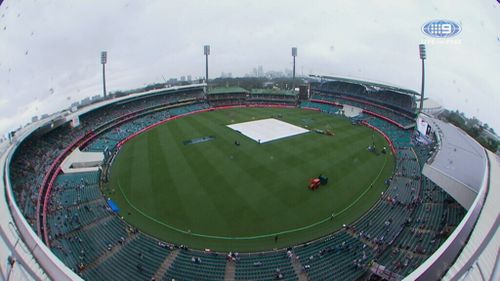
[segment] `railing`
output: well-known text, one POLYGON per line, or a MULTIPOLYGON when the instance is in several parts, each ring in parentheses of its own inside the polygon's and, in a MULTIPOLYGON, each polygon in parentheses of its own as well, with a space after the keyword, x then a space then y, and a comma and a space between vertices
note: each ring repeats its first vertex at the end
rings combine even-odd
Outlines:
POLYGON ((50 167, 45 176, 39 190, 36 209, 36 218, 37 232, 40 237, 43 237, 42 225, 40 221, 40 217, 44 200, 45 199, 44 195, 46 192, 46 190, 49 185, 53 175, 52 175, 55 170, 56 172, 57 167, 62 161, 65 156, 71 152, 70 150, 83 139, 93 133, 89 132, 88 133, 74 141, 67 147, 63 151, 53 162, 50 167))
POLYGON ((389 144, 391 150, 395 158, 396 157, 398 156, 396 152, 395 148, 392 141, 383 131, 376 127, 372 125, 365 121, 362 121, 361 123, 366 126, 376 131, 384 137, 389 144))
MULTIPOLYGON (((483 205, 488 190, 487 179, 490 170, 485 170, 483 186, 473 205, 463 220, 447 241, 423 264, 415 271, 407 277, 408 279, 427 280, 439 279, 446 272, 448 265, 452 263, 462 248, 474 227, 483 205)), ((11 147, 8 151, 7 159, 1 164, 5 165, 3 175, 6 191, 6 197, 13 219, 20 234, 32 254, 51 279, 58 280, 81 280, 81 278, 66 267, 43 243, 26 221, 15 201, 9 177, 9 164, 16 147, 11 147)), ((176 119, 189 114, 214 110, 210 108, 195 111, 170 118, 151 125, 135 133, 134 136, 170 120, 176 119)), ((375 130, 386 138, 394 155, 397 155, 390 139, 379 129, 365 122, 365 125, 375 130)), ((247 107, 266 107, 266 105, 258 105, 254 106, 250 105, 244 106, 221 106, 216 109, 247 107)), ((268 105, 268 107, 296 108, 293 106, 284 106, 268 105)), ((48 192, 45 196, 44 204, 48 202, 48 192)), ((50 178, 49 187, 51 182, 53 185, 53 178, 50 178)), ((126 140, 132 139, 131 134, 126 140)), ((48 182, 49 177, 43 181, 48 182)), ((58 175, 56 170, 54 177, 58 175)), ((123 140, 119 145, 123 145, 123 140)), ((65 151, 69 151, 69 147, 65 151)), ((62 153, 58 158, 62 157, 62 153)))
MULTIPOLYGON (((19 236, 29 250, 29 258, 26 258, 25 248, 21 253, 16 246, 18 243, 13 244, 10 240, 5 238, 7 234, 3 225, 0 226, 0 235, 4 243, 12 252, 13 256, 17 258, 24 266, 23 267, 32 279, 39 280, 46 280, 48 275, 51 280, 71 281, 83 279, 71 270, 60 260, 55 255, 43 242, 41 238, 43 235, 47 242, 49 238, 42 234, 41 230, 42 226, 39 222, 41 208, 46 210, 41 201, 48 202, 50 193, 43 193, 44 187, 53 182, 51 174, 47 173, 44 178, 38 196, 37 211, 37 231, 40 236, 38 236, 26 220, 16 202, 10 181, 10 164, 15 151, 22 142, 26 138, 37 129, 36 124, 22 130, 13 138, 12 145, 5 150, 5 154, 2 153, 0 165, 3 179, 0 183, 0 189, 5 189, 5 204, 0 204, 0 208, 4 207, 8 207, 3 213, 2 217, 11 217, 19 236), (34 271, 38 268, 32 263, 37 263, 41 269, 40 274, 34 271)), ((75 141, 63 151, 50 167, 49 172, 54 170, 57 166, 57 162, 62 159, 62 155, 66 153, 80 141, 85 136, 90 136, 79 145, 83 145, 93 137, 91 132, 80 139, 75 141)))
MULTIPOLYGON (((407 276, 405 280, 440 280, 441 278, 448 270, 460 253, 467 241, 474 228, 483 207, 488 192, 489 186, 488 180, 490 170, 488 164, 484 172, 482 185, 478 194, 471 207, 468 211, 465 217, 444 243, 422 264, 417 269, 407 276)), ((486 157, 486 161, 489 163, 486 157)))
MULTIPOLYGON (((16 204, 9 177, 9 164, 12 159, 12 155, 20 142, 9 148, 6 157, 2 158, 3 172, 3 184, 0 183, 5 190, 5 197, 6 203, 10 210, 10 214, 20 236, 29 250, 31 256, 33 256, 38 264, 48 276, 52 280, 70 281, 75 280, 82 280, 79 276, 66 267, 51 251, 42 241, 27 222, 18 206, 16 204)), ((34 272, 34 268, 29 266, 33 261, 25 258, 26 253, 20 253, 15 244, 10 243, 8 239, 3 240, 11 250, 24 266, 25 270, 36 280, 46 280, 41 275, 34 272)), ((5 237, 3 226, 0 229, 0 236, 5 237)))
MULTIPOLYGON (((402 129, 406 129, 404 128, 406 127, 397 122, 391 119, 377 113, 364 109, 362 109, 364 114, 365 113, 366 113, 376 117, 380 119, 382 119, 392 124, 397 126, 402 129)), ((314 102, 319 103, 332 105, 340 107, 342 106, 340 103, 322 100, 315 99, 311 99, 311 102, 314 102)))
MULTIPOLYGON (((357 98, 346 96, 342 93, 338 93, 334 91, 322 89, 311 89, 320 93, 326 93, 335 94, 335 96, 342 99, 349 100, 365 104, 371 106, 377 107, 394 113, 402 116, 411 120, 415 119, 414 118, 405 113, 402 112, 376 103, 364 100, 357 98)), ((401 110, 408 111, 405 109, 399 109, 401 110)))

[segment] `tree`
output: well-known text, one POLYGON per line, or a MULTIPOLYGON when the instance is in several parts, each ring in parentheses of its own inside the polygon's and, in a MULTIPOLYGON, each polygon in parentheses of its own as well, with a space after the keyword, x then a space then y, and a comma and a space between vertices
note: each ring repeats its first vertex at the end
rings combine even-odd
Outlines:
POLYGON ((498 148, 499 142, 493 139, 486 136, 482 131, 488 131, 494 134, 494 129, 490 128, 488 124, 481 125, 481 121, 475 117, 467 118, 464 113, 457 110, 453 111, 446 110, 440 114, 439 118, 452 124, 462 129, 463 130, 477 141, 483 146, 491 151, 496 152, 498 148))

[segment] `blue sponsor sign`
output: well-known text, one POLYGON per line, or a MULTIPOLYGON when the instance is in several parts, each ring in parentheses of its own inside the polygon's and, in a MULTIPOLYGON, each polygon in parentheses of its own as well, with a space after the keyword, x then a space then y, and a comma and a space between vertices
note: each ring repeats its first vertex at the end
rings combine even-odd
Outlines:
POLYGON ((462 28, 458 23, 448 20, 435 20, 426 23, 422 27, 422 32, 429 36, 436 38, 447 38, 455 36, 460 33, 462 28))

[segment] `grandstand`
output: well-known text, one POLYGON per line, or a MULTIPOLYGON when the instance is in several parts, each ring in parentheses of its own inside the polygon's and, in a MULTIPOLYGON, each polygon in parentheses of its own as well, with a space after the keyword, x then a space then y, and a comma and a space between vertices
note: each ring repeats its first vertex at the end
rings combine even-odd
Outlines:
POLYGON ((65 121, 46 132, 48 121, 42 120, 18 131, 2 156, 4 176, 1 186, 6 191, 2 206, 7 217, 2 219, 0 232, 6 255, 16 257, 17 263, 16 280, 183 280, 383 280, 416 280, 459 279, 473 280, 480 273, 492 280, 496 264, 486 261, 480 254, 492 248, 498 252, 498 209, 490 202, 499 196, 493 187, 498 181, 498 159, 456 129, 430 117, 425 117, 433 129, 431 144, 420 143, 415 136, 415 92, 374 83, 334 77, 322 77, 321 81, 310 84, 311 98, 300 102, 294 92, 266 89, 248 90, 237 87, 214 88, 203 94, 204 84, 184 86, 147 92, 104 101, 80 109, 72 114, 54 117, 65 121), (111 209, 102 194, 101 182, 106 180, 113 159, 123 142, 157 125, 186 115, 227 106, 284 106, 316 110, 333 115, 342 115, 344 105, 362 108, 362 114, 352 118, 353 122, 368 127, 381 134, 388 140, 396 160, 396 167, 392 177, 386 181, 387 189, 371 209, 354 223, 324 237, 288 248, 256 253, 223 253, 193 249, 153 238, 130 226, 111 209), (106 155, 100 171, 64 174, 59 167, 63 159, 76 148, 106 155), (470 148, 475 150, 475 166, 467 176, 463 174, 464 161, 470 159, 470 148), (451 140, 460 140, 470 145, 469 149, 453 149, 451 140), (82 125, 73 128, 68 122, 77 115, 82 125), (456 161, 444 163, 449 157, 452 150, 456 161), (482 237, 486 239, 471 241, 468 237, 482 237))
POLYGON ((248 98, 248 102, 252 104, 266 104, 287 105, 296 105, 298 96, 296 92, 276 89, 252 89, 248 98))
POLYGON ((298 99, 298 94, 292 91, 276 89, 253 89, 249 91, 243 88, 237 87, 217 87, 209 90, 207 96, 209 104, 214 107, 222 106, 241 105, 273 105, 296 106, 298 99))

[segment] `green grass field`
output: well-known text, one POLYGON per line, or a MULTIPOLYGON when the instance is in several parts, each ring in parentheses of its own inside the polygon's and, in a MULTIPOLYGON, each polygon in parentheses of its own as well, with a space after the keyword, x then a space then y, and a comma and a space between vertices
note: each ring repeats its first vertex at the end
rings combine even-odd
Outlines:
MULTIPOLYGON (((223 251, 256 251, 288 246, 308 241, 328 234, 356 220, 373 205, 386 188, 383 182, 392 173, 394 166, 393 156, 368 152, 367 147, 372 141, 373 131, 365 127, 352 125, 349 120, 313 111, 297 109, 243 108, 219 110, 192 115, 168 122, 136 137, 124 145, 113 163, 110 181, 105 188, 107 195, 117 202, 126 221, 145 232, 163 240, 201 249, 207 248, 223 251), (225 125, 267 118, 278 115, 285 122, 310 129, 328 129, 334 132, 335 136, 326 136, 312 132, 263 144, 258 143, 230 129, 225 125), (307 190, 309 179, 320 174, 329 177, 329 183, 315 191, 307 190), (183 141, 214 135, 215 140, 194 144, 185 145, 183 141), (240 147, 234 144, 235 140, 241 142, 240 147)), ((384 139, 375 132, 376 147, 388 146, 384 139)))

